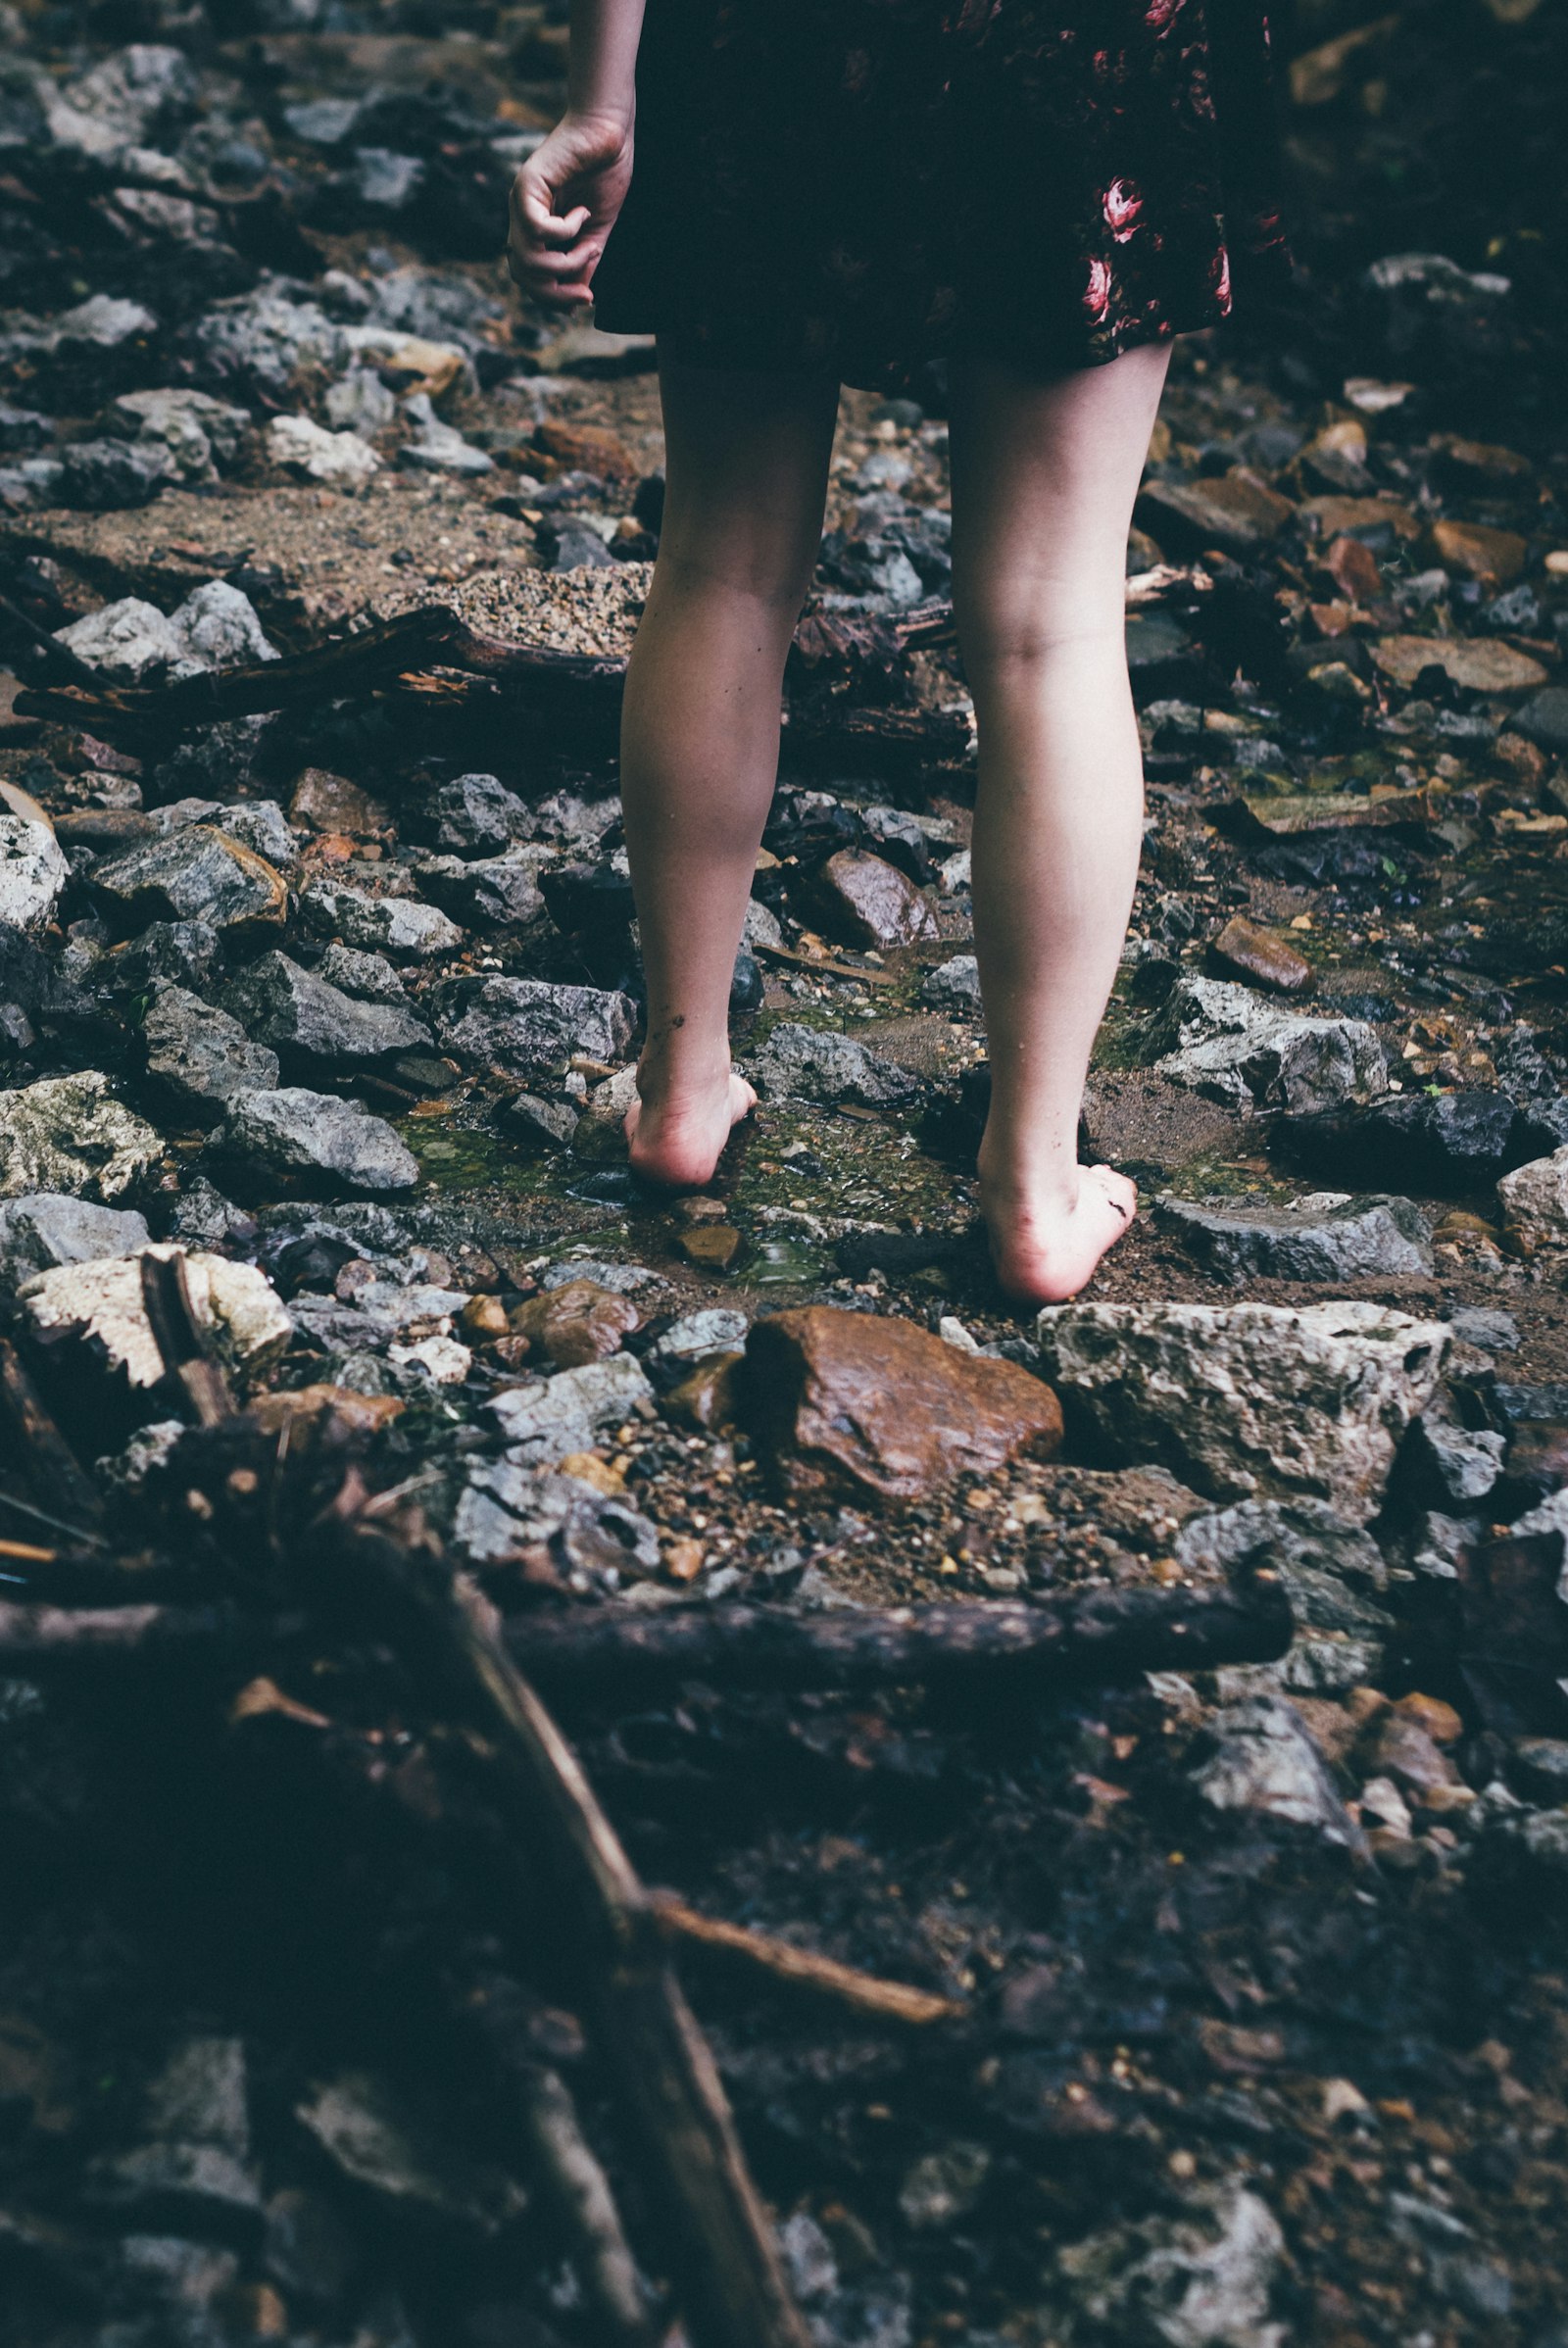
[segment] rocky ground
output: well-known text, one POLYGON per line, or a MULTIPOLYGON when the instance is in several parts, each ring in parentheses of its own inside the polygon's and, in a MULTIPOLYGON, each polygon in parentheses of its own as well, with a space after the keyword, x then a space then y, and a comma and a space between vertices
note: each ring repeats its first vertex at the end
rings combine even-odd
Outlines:
POLYGON ((969 708, 946 611, 948 494, 941 381, 845 401, 817 589, 792 660, 785 759, 733 991, 736 1051, 762 1097, 708 1194, 671 1202, 637 1190, 620 1136, 640 1020, 637 949, 614 796, 612 695, 659 542, 661 438, 649 349, 517 313, 493 258, 508 176, 559 105, 564 29, 555 6, 115 0, 0 12, 0 2340, 21 2347, 540 2348, 680 2335, 658 2222, 547 1893, 525 1887, 407 1649, 331 1599, 326 1527, 368 1507, 476 1579, 564 1722, 642 1876, 716 1918, 937 1992, 956 2009, 911 2028, 696 1951, 684 1965, 809 2329, 822 2348, 1563 2346, 1568 2129, 1568 444, 1562 433, 1561 20, 1546 6, 1301 7, 1284 41, 1302 281, 1289 314, 1178 346, 1129 549, 1128 634, 1151 793, 1144 879, 1088 1101, 1086 1145, 1138 1178, 1146 1210, 1083 1299, 1020 1319, 990 1282, 970 1172, 987 1085, 969 920, 969 708), (1296 1630, 1186 1667, 955 1661, 941 1627, 1221 1598, 1284 1590, 1296 1630), (311 659, 436 604, 470 631, 346 678, 311 659), (615 2194, 644 2278, 616 2291, 562 2163, 615 2194), (146 1253, 177 1255, 208 1359, 180 1374, 146 1253), (871 1663, 825 1662, 859 1626, 871 1663))

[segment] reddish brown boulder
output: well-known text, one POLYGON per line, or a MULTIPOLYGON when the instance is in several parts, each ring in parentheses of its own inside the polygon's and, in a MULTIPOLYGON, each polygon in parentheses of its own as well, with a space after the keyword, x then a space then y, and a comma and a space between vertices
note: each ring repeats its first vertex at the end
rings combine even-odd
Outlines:
POLYGON ((739 1414, 786 1489, 802 1499, 829 1492, 900 1502, 919 1498, 963 1472, 987 1472, 1025 1448, 1046 1456, 1061 1443, 1062 1417, 1054 1392, 1015 1363, 964 1354, 907 1320, 814 1306, 766 1317, 754 1323, 736 1381, 739 1414))
POLYGON ((639 1327, 640 1314, 628 1298, 589 1281, 573 1281, 528 1300, 512 1314, 513 1331, 527 1340, 532 1349, 563 1369, 579 1367, 617 1352, 624 1336, 639 1327))
POLYGON ((917 887, 898 868, 869 853, 846 849, 829 857, 816 884, 815 900, 819 917, 835 936, 852 945, 876 948, 899 946, 939 937, 940 930, 931 906, 917 887))
POLYGON ((535 448, 567 468, 585 470, 609 480, 636 479, 639 468, 636 458, 614 432, 605 427, 562 418, 543 419, 535 428, 531 439, 535 448))
POLYGON ((1213 952, 1222 962, 1257 983, 1283 993, 1297 993, 1310 985, 1313 975, 1311 963, 1285 938, 1237 914, 1225 925, 1213 942, 1213 952))

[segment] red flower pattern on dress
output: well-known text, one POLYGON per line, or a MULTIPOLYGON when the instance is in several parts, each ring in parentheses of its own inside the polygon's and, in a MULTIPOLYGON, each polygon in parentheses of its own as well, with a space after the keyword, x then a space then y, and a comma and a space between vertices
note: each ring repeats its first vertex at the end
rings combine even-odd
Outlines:
POLYGON ((617 332, 659 331, 678 354, 736 365, 833 367, 843 380, 889 392, 909 386, 923 363, 968 346, 1049 367, 1101 364, 1141 343, 1214 324, 1288 281, 1292 264, 1280 213, 1279 152, 1266 0, 648 0, 638 70, 637 152, 630 192, 595 279, 599 323, 617 332))

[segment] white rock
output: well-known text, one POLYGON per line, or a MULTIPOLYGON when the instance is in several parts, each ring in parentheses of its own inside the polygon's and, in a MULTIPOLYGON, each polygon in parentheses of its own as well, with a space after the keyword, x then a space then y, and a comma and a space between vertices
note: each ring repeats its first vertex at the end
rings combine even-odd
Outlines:
POLYGON ((1283 2348, 1286 2327, 1268 2320, 1272 2282, 1285 2254, 1284 2234, 1266 2203, 1256 2194, 1229 2180, 1192 2193, 1187 2212, 1108 2228, 1057 2252, 1057 2266, 1094 2324, 1114 2340, 1143 2348, 1283 2348))
POLYGON ((118 600, 54 632, 56 639, 113 682, 134 684, 156 668, 185 674, 186 647, 169 618, 152 604, 133 596, 118 600))
POLYGON ((469 1349, 450 1336, 433 1335, 407 1345, 393 1344, 388 1348, 388 1358, 395 1366, 419 1369, 436 1385, 459 1385, 466 1380, 472 1366, 472 1356, 469 1349))
POLYGON ((1185 1481, 1220 1497, 1306 1494, 1325 1499, 1347 1523, 1364 1524, 1377 1510, 1400 1437, 1435 1393, 1451 1335, 1446 1323, 1423 1320, 1362 1300, 1300 1307, 1245 1303, 1073 1304, 1046 1307, 1039 1317, 1043 1372, 1121 1460, 1160 1459, 1185 1481))
POLYGON ((601 1434, 625 1422, 639 1401, 652 1399, 653 1390, 640 1364, 628 1353, 617 1354, 553 1375, 540 1383, 502 1391, 489 1406, 511 1446, 506 1456, 515 1465, 550 1465, 572 1452, 591 1449, 601 1434))
POLYGON ((0 809, 0 923, 33 935, 45 928, 70 875, 70 866, 50 825, 0 809))
POLYGON ((371 367, 356 367, 327 388, 324 404, 328 421, 335 430, 349 430, 360 436, 386 428, 397 414, 396 397, 371 367))
POLYGON ((372 448, 352 431, 328 432, 304 416, 281 416, 271 418, 265 437, 265 451, 271 464, 320 482, 363 481, 380 468, 380 460, 372 448))
POLYGON ((1277 1005, 1239 984, 1184 973, 1145 1031, 1144 1055, 1160 1075, 1247 1114, 1259 1107, 1305 1114, 1379 1096, 1389 1087, 1387 1056, 1374 1028, 1365 1021, 1308 1015, 1277 1005))
MULTIPOLYGON (((141 1256, 149 1253, 166 1259, 179 1250, 156 1245, 123 1257, 63 1266, 33 1276, 19 1291, 35 1337, 45 1345, 70 1343, 89 1345, 113 1370, 122 1370, 132 1388, 154 1386, 164 1376, 164 1364, 142 1301, 141 1256)), ((255 1267, 198 1251, 186 1256, 186 1276, 197 1325, 213 1334, 220 1351, 242 1366, 257 1370, 283 1351, 292 1338, 294 1324, 265 1274, 255 1267)))
POLYGON ((193 590, 171 615, 171 624, 180 637, 186 659, 204 668, 270 661, 281 657, 265 635, 258 615, 247 595, 224 580, 212 579, 193 590))
POLYGON ((1529 1162, 1501 1178, 1496 1186, 1507 1231, 1520 1250, 1530 1254, 1540 1249, 1568 1246, 1568 1145, 1551 1154, 1529 1162))
POLYGON ((27 1194, 49 1192, 110 1203, 130 1189, 163 1150, 161 1135, 114 1099, 106 1075, 90 1070, 0 1093, 0 1198, 18 1198, 27 1194))

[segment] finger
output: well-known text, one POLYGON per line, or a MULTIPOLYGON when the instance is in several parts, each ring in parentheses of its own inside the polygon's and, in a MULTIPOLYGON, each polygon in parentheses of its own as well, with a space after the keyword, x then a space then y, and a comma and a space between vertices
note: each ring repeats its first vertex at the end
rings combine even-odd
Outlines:
POLYGON ((587 206, 577 205, 567 215, 558 215, 553 209, 554 191, 538 176, 523 171, 514 183, 514 214, 519 211, 530 236, 551 244, 569 243, 579 236, 590 215, 587 206))
POLYGON ((578 244, 568 252, 539 251, 523 248, 521 259, 525 269, 546 277, 564 281, 582 274, 593 252, 592 245, 578 244))

